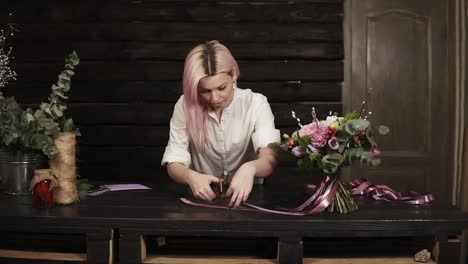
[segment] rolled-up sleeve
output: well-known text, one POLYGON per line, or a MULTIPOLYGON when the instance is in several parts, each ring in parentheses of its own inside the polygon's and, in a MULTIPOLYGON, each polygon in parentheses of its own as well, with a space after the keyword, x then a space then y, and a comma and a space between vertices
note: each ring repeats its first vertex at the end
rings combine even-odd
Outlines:
POLYGON ((183 164, 188 167, 190 166, 191 162, 191 158, 189 150, 189 136, 186 127, 185 105, 184 104, 183 96, 181 96, 175 106, 174 111, 170 123, 170 131, 169 140, 164 153, 161 165, 166 165, 172 162, 178 162, 183 164))
POLYGON ((267 147, 271 143, 276 142, 280 142, 280 131, 275 128, 274 117, 270 106, 265 96, 261 96, 259 100, 257 110, 256 110, 255 130, 252 136, 252 140, 255 152, 258 152, 259 148, 267 147))

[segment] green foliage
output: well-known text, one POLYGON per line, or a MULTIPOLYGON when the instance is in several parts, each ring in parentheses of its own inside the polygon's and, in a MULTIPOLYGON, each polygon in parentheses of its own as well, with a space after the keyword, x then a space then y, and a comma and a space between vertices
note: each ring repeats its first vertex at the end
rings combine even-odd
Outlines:
POLYGON ((331 174, 336 172, 339 167, 340 167, 344 160, 343 156, 339 153, 331 153, 333 154, 326 155, 322 157, 323 171, 328 174, 331 174))
POLYGON ((346 123, 351 120, 358 119, 360 118, 360 114, 358 112, 354 111, 349 113, 343 118, 344 119, 340 122, 343 124, 346 123))
POLYGON ((63 101, 67 99, 66 93, 70 91, 71 78, 75 72, 75 68, 79 63, 79 59, 76 53, 72 52, 65 60, 65 68, 58 77, 57 83, 52 85, 48 102, 41 102, 38 109, 34 110, 30 108, 24 109, 17 103, 14 97, 0 97, 0 145, 1 149, 14 151, 17 150, 37 150, 47 155, 49 159, 53 159, 58 151, 53 142, 53 137, 60 132, 71 132, 80 135, 79 129, 75 128, 72 119, 66 118, 65 113, 68 105, 63 101))
POLYGON ((369 122, 369 121, 362 119, 353 119, 341 125, 341 130, 347 131, 346 132, 350 135, 354 135, 358 134, 362 131, 368 128, 370 123, 369 122))
POLYGON ((79 192, 82 191, 87 191, 91 190, 94 186, 93 185, 89 183, 87 179, 79 179, 76 184, 78 193, 79 192))
POLYGON ((380 164, 380 158, 376 157, 375 157, 368 151, 362 148, 351 148, 344 151, 344 158, 350 165, 353 161, 358 160, 362 164, 366 163, 372 166, 376 166, 380 164))
POLYGON ((378 128, 378 130, 381 135, 385 135, 389 133, 390 131, 390 130, 387 126, 383 125, 380 125, 378 128))

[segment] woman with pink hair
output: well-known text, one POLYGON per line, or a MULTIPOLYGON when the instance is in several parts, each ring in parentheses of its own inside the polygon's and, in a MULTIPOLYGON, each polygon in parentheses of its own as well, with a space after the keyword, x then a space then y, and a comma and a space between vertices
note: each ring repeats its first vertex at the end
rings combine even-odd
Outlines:
POLYGON ((228 49, 217 41, 209 41, 192 49, 187 56, 185 62, 183 80, 183 94, 176 104, 170 123, 170 137, 163 157, 162 164, 167 166, 169 176, 176 182, 189 185, 195 197, 209 201, 215 199, 216 195, 210 187, 210 183, 219 183, 221 179, 230 183, 226 196, 231 196, 230 206, 239 206, 241 202, 246 201, 252 189, 255 177, 267 177, 272 173, 277 163, 277 157, 275 152, 267 147, 269 143, 280 141, 279 131, 275 129, 274 118, 266 97, 249 89, 241 89, 236 86, 240 71, 236 61, 228 49))

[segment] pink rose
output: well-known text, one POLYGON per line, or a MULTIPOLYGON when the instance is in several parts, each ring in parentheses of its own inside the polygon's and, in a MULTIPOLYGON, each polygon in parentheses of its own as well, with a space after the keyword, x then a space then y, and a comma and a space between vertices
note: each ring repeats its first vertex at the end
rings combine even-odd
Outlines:
POLYGON ((317 147, 315 148, 320 148, 324 147, 327 143, 327 130, 328 126, 324 124, 313 122, 313 123, 303 126, 299 132, 299 136, 303 136, 306 135, 310 137, 312 146, 317 147))

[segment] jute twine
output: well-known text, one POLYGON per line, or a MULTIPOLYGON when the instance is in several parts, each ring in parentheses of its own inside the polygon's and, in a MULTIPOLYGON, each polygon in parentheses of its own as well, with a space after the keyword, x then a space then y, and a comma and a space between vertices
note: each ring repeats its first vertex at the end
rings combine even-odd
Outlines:
POLYGON ((54 143, 59 151, 55 158, 50 163, 50 168, 54 177, 57 179, 58 186, 54 190, 54 199, 57 204, 69 204, 79 200, 76 188, 76 174, 75 151, 76 141, 75 134, 71 133, 58 133, 54 139, 54 143))
POLYGON ((56 178, 52 175, 52 171, 49 169, 36 169, 38 170, 34 170, 34 176, 31 181, 30 188, 30 189, 34 189, 34 186, 38 183, 44 180, 50 180, 51 184, 50 185, 50 189, 57 187, 58 185, 56 178))

